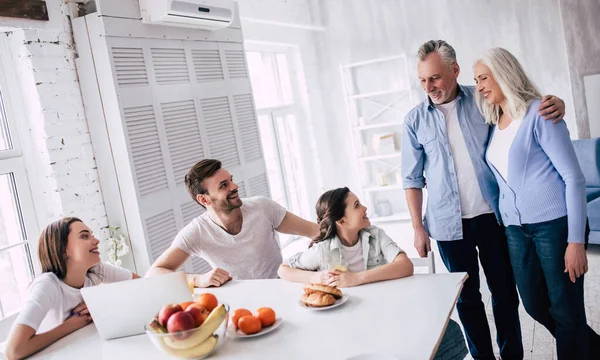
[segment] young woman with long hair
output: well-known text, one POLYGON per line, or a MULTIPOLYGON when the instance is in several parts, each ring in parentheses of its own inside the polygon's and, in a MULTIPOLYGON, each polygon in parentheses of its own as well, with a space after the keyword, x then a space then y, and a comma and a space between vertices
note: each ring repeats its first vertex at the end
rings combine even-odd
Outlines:
POLYGON ((91 230, 79 218, 67 217, 49 224, 41 233, 38 246, 38 255, 43 273, 36 277, 29 289, 29 297, 13 324, 6 348, 6 354, 9 359, 21 359, 39 351, 63 337, 87 325, 93 321, 80 293, 80 288, 106 283, 128 280, 140 277, 130 271, 100 262, 99 240, 95 238, 91 230))

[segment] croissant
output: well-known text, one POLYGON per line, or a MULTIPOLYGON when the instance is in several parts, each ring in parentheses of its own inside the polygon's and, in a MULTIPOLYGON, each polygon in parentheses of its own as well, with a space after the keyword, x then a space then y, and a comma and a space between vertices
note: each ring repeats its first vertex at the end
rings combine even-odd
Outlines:
POLYGON ((305 294, 310 294, 316 291, 318 291, 332 295, 335 299, 340 299, 342 296, 342 292, 338 288, 326 285, 310 283, 304 286, 304 290, 305 294))
POLYGON ((301 301, 307 306, 312 307, 324 307, 333 305, 335 303, 335 299, 332 295, 318 291, 314 291, 314 292, 310 294, 306 294, 302 295, 301 301))

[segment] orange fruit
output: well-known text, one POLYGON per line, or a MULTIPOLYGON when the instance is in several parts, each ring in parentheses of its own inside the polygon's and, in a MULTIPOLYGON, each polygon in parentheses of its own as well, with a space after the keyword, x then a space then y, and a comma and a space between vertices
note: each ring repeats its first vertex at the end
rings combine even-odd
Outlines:
POLYGON ((184 311, 191 305, 195 303, 196 302, 190 301, 186 301, 188 302, 182 302, 180 305, 184 311))
POLYGON ((260 320, 254 316, 250 315, 245 315, 240 318, 238 322, 238 327, 244 334, 248 335, 258 333, 262 329, 262 325, 260 320))
POLYGON ((196 301, 198 303, 203 306, 210 311, 211 311, 219 305, 217 298, 212 294, 210 293, 204 293, 200 295, 196 301))
POLYGON ((272 325, 275 323, 276 319, 276 315, 275 311, 271 308, 267 307, 263 307, 258 309, 255 315, 255 317, 259 319, 263 327, 267 327, 272 325))
POLYGON ((231 320, 235 328, 238 328, 238 322, 239 320, 242 316, 251 315, 253 314, 248 310, 243 308, 239 308, 241 309, 236 309, 232 314, 231 320))

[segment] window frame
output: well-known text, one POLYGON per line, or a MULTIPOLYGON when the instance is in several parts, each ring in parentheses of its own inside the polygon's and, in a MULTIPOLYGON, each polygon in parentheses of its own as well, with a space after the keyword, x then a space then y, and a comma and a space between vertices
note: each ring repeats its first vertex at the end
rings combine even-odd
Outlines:
MULTIPOLYGON (((3 104, 5 118, 12 149, 0 151, 0 175, 12 174, 18 202, 17 207, 19 214, 22 228, 26 234, 26 238, 23 242, 6 247, 0 251, 7 251, 13 247, 27 245, 29 249, 29 261, 28 265, 33 277, 31 280, 41 273, 41 267, 37 255, 39 227, 37 221, 36 210, 34 206, 33 198, 24 155, 22 148, 21 134, 27 134, 26 123, 26 113, 22 110, 21 87, 15 72, 13 61, 11 57, 11 49, 5 36, 0 41, 0 89, 2 96, 0 100, 3 104)), ((11 327, 19 312, 17 312, 0 319, 0 342, 6 339, 11 327)))
MULTIPOLYGON (((256 110, 257 116, 266 116, 269 118, 271 131, 276 132, 276 119, 278 116, 293 115, 298 122, 306 118, 306 113, 303 108, 303 102, 300 96, 300 85, 297 78, 298 71, 296 61, 295 46, 287 44, 267 43, 252 41, 247 41, 245 44, 245 52, 261 53, 262 54, 269 53, 275 55, 283 54, 286 58, 291 86, 292 103, 275 106, 261 107, 256 106, 256 110)), ((312 207, 308 202, 306 188, 300 188, 301 193, 300 213, 295 214, 308 219, 312 217, 309 212, 312 207)), ((281 156, 282 149, 278 138, 275 136, 281 172, 285 179, 285 171, 281 156)), ((294 236, 290 235, 289 239, 280 245, 282 248, 301 238, 300 236, 294 236)), ((299 166, 301 167, 304 183, 306 180, 306 172, 305 159, 301 159, 299 166)), ((291 195, 288 187, 284 180, 286 200, 289 205, 291 195)), ((279 79, 279 67, 274 67, 278 77, 279 79)), ((280 96, 283 98, 279 87, 280 96)))

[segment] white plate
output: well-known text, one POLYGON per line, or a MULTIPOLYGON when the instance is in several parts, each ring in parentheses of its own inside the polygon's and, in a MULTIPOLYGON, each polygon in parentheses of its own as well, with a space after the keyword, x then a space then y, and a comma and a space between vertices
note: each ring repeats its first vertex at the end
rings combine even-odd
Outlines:
POLYGON ((305 305, 300 299, 299 302, 298 302, 300 306, 307 309, 319 311, 322 310, 327 310, 340 306, 345 303, 348 299, 348 295, 344 294, 341 299, 336 300, 336 302, 332 305, 324 307, 312 307, 305 305))
POLYGON ((275 322, 270 326, 266 328, 260 329, 262 330, 257 333, 248 335, 237 329, 236 330, 234 326, 228 327, 228 329, 229 335, 238 338, 246 338, 255 337, 259 336, 264 335, 274 330, 280 326, 283 321, 282 318, 277 318, 275 322))

